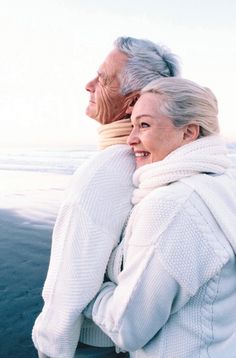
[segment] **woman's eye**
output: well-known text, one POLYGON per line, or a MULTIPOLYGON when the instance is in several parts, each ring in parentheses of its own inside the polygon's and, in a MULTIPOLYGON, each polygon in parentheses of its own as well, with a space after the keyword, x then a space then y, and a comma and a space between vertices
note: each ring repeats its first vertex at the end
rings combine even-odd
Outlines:
POLYGON ((141 122, 140 124, 141 128, 146 128, 151 126, 149 124, 145 122, 141 122))

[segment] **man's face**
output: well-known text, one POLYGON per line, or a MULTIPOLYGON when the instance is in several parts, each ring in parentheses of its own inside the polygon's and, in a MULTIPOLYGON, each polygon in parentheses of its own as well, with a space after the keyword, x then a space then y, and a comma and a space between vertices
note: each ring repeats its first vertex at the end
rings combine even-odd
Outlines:
POLYGON ((128 59, 126 55, 115 49, 109 53, 105 60, 99 68, 97 76, 86 85, 86 90, 90 92, 90 97, 88 106, 85 114, 103 124, 110 123, 121 119, 125 117, 128 104, 128 95, 125 96, 120 93, 120 87, 119 76, 123 69, 128 59))

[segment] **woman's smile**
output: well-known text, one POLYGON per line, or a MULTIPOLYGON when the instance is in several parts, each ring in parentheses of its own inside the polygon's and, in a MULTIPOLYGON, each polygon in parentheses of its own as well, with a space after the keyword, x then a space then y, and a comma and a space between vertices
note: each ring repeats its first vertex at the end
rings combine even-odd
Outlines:
POLYGON ((150 152, 137 150, 136 152, 134 149, 134 155, 136 160, 136 164, 141 163, 141 162, 146 160, 150 155, 150 152))

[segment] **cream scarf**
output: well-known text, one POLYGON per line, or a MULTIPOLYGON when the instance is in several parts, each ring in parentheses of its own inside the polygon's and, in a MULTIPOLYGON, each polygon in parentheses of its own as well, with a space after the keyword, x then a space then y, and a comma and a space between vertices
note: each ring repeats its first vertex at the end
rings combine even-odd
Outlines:
POLYGON ((124 119, 103 125, 98 129, 99 139, 99 147, 100 149, 104 149, 112 145, 117 144, 125 144, 127 143, 127 139, 132 129, 130 119, 124 119))
POLYGON ((170 153, 168 156, 161 161, 145 165, 136 170, 133 177, 133 181, 136 188, 133 194, 132 203, 136 204, 150 192, 154 189, 174 182, 186 177, 190 177, 199 173, 223 174, 230 165, 230 161, 227 156, 227 151, 222 139, 218 136, 212 136, 201 138, 183 146, 170 153))

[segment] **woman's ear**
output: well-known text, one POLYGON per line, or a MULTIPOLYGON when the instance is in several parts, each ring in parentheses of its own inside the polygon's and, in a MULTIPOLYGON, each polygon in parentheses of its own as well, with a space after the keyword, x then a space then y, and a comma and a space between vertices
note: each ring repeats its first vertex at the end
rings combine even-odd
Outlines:
POLYGON ((127 114, 131 115, 133 108, 135 104, 139 98, 140 97, 140 93, 139 91, 136 91, 132 92, 132 93, 128 95, 127 102, 126 114, 127 114))
POLYGON ((195 140, 199 137, 200 128, 198 124, 191 123, 193 124, 189 124, 184 127, 183 135, 183 139, 185 143, 187 143, 191 142, 195 140))

